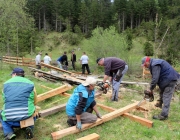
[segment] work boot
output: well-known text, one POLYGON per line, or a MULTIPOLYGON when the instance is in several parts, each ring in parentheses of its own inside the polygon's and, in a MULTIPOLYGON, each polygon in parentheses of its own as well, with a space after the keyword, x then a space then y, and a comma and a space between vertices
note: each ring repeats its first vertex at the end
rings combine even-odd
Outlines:
POLYGON ((27 139, 32 139, 33 137, 33 131, 31 127, 27 127, 25 133, 26 140, 27 139))
POLYGON ((9 134, 5 136, 5 140, 15 140, 16 136, 14 133, 9 133, 9 134))
POLYGON ((155 116, 154 114, 153 119, 160 120, 164 120, 168 119, 168 116, 156 115, 155 116))
POLYGON ((68 118, 67 123, 71 128, 71 126, 75 126, 74 121, 70 119, 69 120, 68 118))
POLYGON ((156 101, 158 102, 154 105, 157 107, 162 108, 162 103, 163 105, 162 101, 156 101))

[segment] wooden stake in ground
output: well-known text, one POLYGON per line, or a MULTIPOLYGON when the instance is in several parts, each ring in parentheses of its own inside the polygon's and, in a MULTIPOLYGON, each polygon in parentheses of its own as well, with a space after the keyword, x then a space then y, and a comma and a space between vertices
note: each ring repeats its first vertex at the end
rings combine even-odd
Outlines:
MULTIPOLYGON (((102 119, 96 119, 98 120, 94 123, 82 124, 82 129, 81 131, 88 129, 101 124, 113 119, 120 116, 121 115, 130 111, 131 111, 131 110, 136 108, 139 102, 138 102, 131 104, 120 109, 118 109, 114 111, 103 116, 102 115, 102 119)), ((80 132, 76 127, 77 126, 72 126, 74 127, 70 127, 56 132, 51 133, 51 135, 53 139, 54 140, 56 140, 68 135, 80 132)), ((145 100, 144 102, 141 103, 144 104, 145 104, 145 100)))

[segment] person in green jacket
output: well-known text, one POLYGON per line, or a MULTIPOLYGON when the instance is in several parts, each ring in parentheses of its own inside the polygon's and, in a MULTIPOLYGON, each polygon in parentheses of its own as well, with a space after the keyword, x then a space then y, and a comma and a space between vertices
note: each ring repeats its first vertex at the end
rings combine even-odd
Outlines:
MULTIPOLYGON (((3 108, 1 112, 1 115, 0 120, 2 125, 5 138, 5 140, 10 140, 15 138, 16 136, 13 129, 15 127, 20 127, 20 121, 25 120, 32 117, 35 111, 36 95, 35 91, 34 84, 33 82, 24 77, 24 70, 21 68, 14 68, 11 74, 12 78, 7 81, 3 84, 3 102, 4 100, 3 108)), ((34 125, 25 128, 26 132, 26 139, 30 139, 33 138, 33 129, 34 125)), ((34 118, 32 118, 33 120, 34 122, 34 118)))

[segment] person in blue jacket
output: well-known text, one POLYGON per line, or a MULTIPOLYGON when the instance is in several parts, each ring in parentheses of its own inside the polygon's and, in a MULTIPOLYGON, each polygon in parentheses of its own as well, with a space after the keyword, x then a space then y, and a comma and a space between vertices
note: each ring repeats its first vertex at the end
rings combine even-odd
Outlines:
POLYGON ((160 114, 159 115, 155 115, 154 114, 153 119, 163 120, 168 119, 168 115, 170 106, 171 99, 173 95, 175 88, 176 83, 178 79, 179 75, 172 67, 168 62, 162 59, 154 59, 147 56, 142 59, 142 66, 149 68, 152 78, 150 85, 149 91, 152 95, 153 94, 153 90, 158 84, 160 91, 160 98, 158 104, 154 105, 161 108, 162 106, 162 110, 160 114))
POLYGON ((94 88, 96 84, 97 80, 96 79, 92 77, 88 77, 85 82, 81 84, 74 89, 73 93, 69 99, 66 106, 66 113, 68 117, 68 118, 67 122, 69 126, 76 126, 79 130, 82 128, 82 124, 87 123, 92 123, 96 121, 98 116, 98 118, 102 118, 101 117, 97 109, 95 99, 94 101, 95 92, 94 88), (93 110, 95 111, 96 115, 91 113, 94 111, 93 110))

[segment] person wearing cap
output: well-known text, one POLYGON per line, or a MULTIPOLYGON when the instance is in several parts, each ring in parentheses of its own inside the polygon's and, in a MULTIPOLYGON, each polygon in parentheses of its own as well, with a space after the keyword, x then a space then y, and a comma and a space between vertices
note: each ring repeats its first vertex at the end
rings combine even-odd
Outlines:
POLYGON ((82 65, 82 74, 85 74, 85 67, 86 69, 89 75, 90 74, 91 74, 88 63, 89 59, 85 52, 83 52, 83 54, 80 59, 80 61, 82 65))
POLYGON ((108 57, 104 58, 99 58, 96 60, 97 64, 104 67, 105 74, 103 79, 103 83, 105 83, 107 79, 108 80, 112 83, 112 94, 111 101, 118 101, 118 97, 120 84, 123 78, 125 73, 127 72, 128 68, 128 66, 124 60, 114 57, 108 57))
POLYGON ((75 126, 75 124, 77 128, 80 129, 82 128, 82 124, 88 123, 92 123, 96 121, 98 116, 98 118, 101 118, 96 106, 96 101, 94 100, 95 92, 94 88, 96 84, 97 80, 96 79, 92 77, 88 77, 85 82, 81 84, 74 89, 73 93, 69 99, 66 105, 66 113, 68 117, 68 118, 67 122, 69 126, 75 126), (93 110, 95 111, 96 115, 92 114, 93 110))
MULTIPOLYGON (((10 140, 15 138, 16 136, 13 129, 15 127, 20 127, 20 121, 25 120, 31 117, 34 113, 35 112, 36 96, 34 84, 33 82, 24 77, 24 70, 21 68, 14 68, 11 74, 12 78, 7 81, 3 84, 3 99, 4 103, 3 108, 1 111, 1 115, 0 120, 2 125, 3 131, 5 138, 5 140, 10 140)), ((32 130, 34 125, 32 125, 25 128, 26 138, 29 139, 33 138, 33 132, 32 130)))
POLYGON ((46 53, 44 59, 44 63, 49 65, 51 61, 51 59, 49 55, 48 57, 48 53, 46 53))
POLYGON ((36 56, 35 60, 36 66, 37 69, 41 69, 41 64, 40 66, 41 62, 41 57, 42 53, 40 51, 37 56, 36 54, 36 56))
POLYGON ((153 116, 153 119, 163 120, 168 119, 168 115, 170 106, 171 99, 174 92, 176 83, 179 76, 179 75, 172 67, 168 62, 162 59, 154 59, 147 56, 142 59, 142 66, 143 66, 149 69, 152 76, 152 81, 151 79, 150 87, 148 91, 152 94, 153 94, 153 91, 157 84, 159 86, 160 92, 160 98, 156 104, 154 105, 157 107, 163 108, 160 114, 156 115, 153 116))
POLYGON ((75 70, 75 66, 76 58, 76 53, 75 55, 74 51, 72 51, 71 58, 73 70, 75 70))

